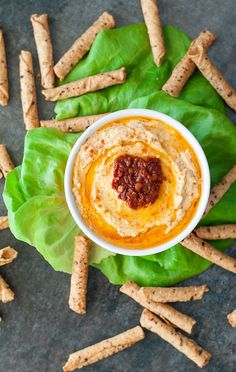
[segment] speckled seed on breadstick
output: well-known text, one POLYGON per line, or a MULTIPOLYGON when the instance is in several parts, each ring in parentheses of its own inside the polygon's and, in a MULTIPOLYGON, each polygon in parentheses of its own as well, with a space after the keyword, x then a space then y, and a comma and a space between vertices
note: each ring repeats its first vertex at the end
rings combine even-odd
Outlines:
POLYGON ((207 30, 200 33, 198 37, 191 43, 190 47, 184 56, 178 64, 174 68, 170 77, 161 89, 172 96, 177 97, 188 80, 195 70, 196 66, 194 62, 188 57, 188 53, 191 52, 191 48, 196 45, 200 47, 205 53, 215 40, 216 36, 212 33, 207 30))
POLYGON ((178 287, 170 287, 166 288, 160 287, 142 287, 139 292, 143 295, 146 300, 151 300, 151 301, 164 303, 169 302, 184 302, 196 300, 201 300, 203 297, 205 292, 209 290, 207 285, 199 285, 201 286, 178 287))
POLYGON ((147 28, 154 61, 157 66, 160 66, 164 57, 166 52, 160 18, 160 14, 156 0, 141 0, 141 5, 144 18, 147 28))
POLYGON ((104 12, 80 37, 75 41, 71 47, 62 57, 54 67, 55 74, 62 80, 70 71, 84 56, 88 52, 92 45, 98 33, 103 30, 113 28, 115 25, 115 21, 112 15, 108 12, 104 12))
POLYGON ((70 355, 68 360, 63 368, 64 372, 69 372, 74 370, 83 368, 83 367, 94 363, 106 358, 127 348, 133 345, 144 338, 145 336, 144 332, 140 326, 135 327, 115 336, 102 341, 78 351, 70 355))
POLYGON ((188 249, 202 257, 223 268, 234 273, 236 273, 236 259, 227 255, 215 248, 213 246, 197 237, 192 232, 188 237, 184 239, 181 243, 184 247, 188 249))
POLYGON ((0 301, 4 302, 2 303, 7 303, 13 300, 14 298, 14 293, 11 289, 7 283, 0 274, 0 301))
POLYGON ((12 161, 8 152, 5 144, 0 144, 0 173, 1 173, 6 177, 8 173, 12 171, 14 169, 14 165, 12 161))
POLYGON ((236 165, 234 165, 227 174, 223 177, 221 181, 214 186, 211 190, 206 209, 204 213, 205 216, 219 201, 228 190, 231 186, 236 180, 236 165))
POLYGON ((40 68, 41 80, 41 84, 45 89, 54 87, 55 77, 53 68, 54 64, 53 57, 53 51, 50 33, 48 21, 48 14, 33 14, 31 17, 31 21, 33 28, 34 35, 38 56, 40 68))
POLYGON ((178 332, 169 324, 167 324, 160 319, 149 311, 145 309, 141 315, 140 322, 141 326, 158 335, 164 340, 169 343, 179 351, 195 363, 202 369, 209 361, 211 357, 211 354, 205 350, 194 341, 185 336, 178 332))
POLYGON ((196 323, 194 319, 178 311, 172 307, 166 304, 155 302, 150 300, 146 300, 143 296, 141 292, 139 292, 140 288, 137 284, 131 281, 127 281, 119 290, 130 297, 142 306, 163 318, 175 326, 181 329, 190 334, 191 334, 193 327, 196 323))
POLYGON ((99 119, 109 114, 110 113, 105 113, 105 114, 86 116, 78 117, 57 121, 59 120, 41 120, 40 123, 42 127, 56 128, 57 129, 63 132, 78 132, 83 131, 88 128, 88 127, 99 119))
POLYGON ((0 29, 0 104, 1 106, 5 106, 8 104, 9 96, 8 77, 7 66, 7 62, 5 44, 3 35, 3 31, 4 30, 0 29))
POLYGON ((86 302, 87 286, 88 272, 89 250, 88 239, 82 236, 78 235, 75 238, 75 244, 73 262, 72 268, 71 283, 69 299, 69 306, 71 309, 79 314, 86 314, 86 302))
POLYGON ((27 130, 39 127, 39 122, 37 106, 36 97, 36 91, 34 75, 33 67, 32 54, 27 51, 21 51, 20 57, 20 76, 21 94, 21 98, 23 114, 24 122, 27 130))
POLYGON ((234 328, 236 328, 236 309, 232 311, 232 312, 227 315, 227 318, 230 325, 234 328))
POLYGON ((72 97, 80 96, 89 92, 94 92, 114 85, 121 84, 125 82, 126 78, 125 67, 120 68, 120 69, 99 74, 90 76, 58 87, 44 90, 42 92, 46 99, 50 101, 55 101, 64 99, 72 97))
POLYGON ((236 239, 236 224, 227 224, 227 225, 207 226, 203 226, 195 229, 194 231, 199 238, 206 240, 213 240, 232 239, 236 239))
POLYGON ((9 226, 8 217, 6 216, 0 216, 0 230, 6 229, 10 227, 9 226))
POLYGON ((1 249, 0 250, 0 266, 2 266, 10 263, 14 260, 15 260, 18 254, 17 251, 9 246, 1 249))

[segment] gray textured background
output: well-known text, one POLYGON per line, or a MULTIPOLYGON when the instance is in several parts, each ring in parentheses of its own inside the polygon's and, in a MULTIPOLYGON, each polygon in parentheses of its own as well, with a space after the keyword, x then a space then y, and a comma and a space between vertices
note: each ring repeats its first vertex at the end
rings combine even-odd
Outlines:
MULTIPOLYGON (((86 317, 81 317, 70 311, 67 305, 70 276, 54 271, 34 249, 18 241, 7 230, 0 233, 0 247, 10 244, 19 251, 19 258, 12 264, 1 268, 1 272, 15 290, 16 298, 14 302, 4 305, 0 304, 0 313, 5 317, 0 327, 0 372, 59 372, 69 353, 127 329, 138 324, 141 309, 127 297, 118 293, 118 288, 109 284, 104 276, 95 269, 89 269, 88 310, 86 317)), ((7 143, 15 164, 21 164, 23 149, 24 129, 20 104, 20 93, 18 73, 18 54, 22 48, 31 50, 36 55, 29 18, 31 14, 45 12, 49 14, 56 61, 71 44, 73 40, 105 10, 111 11, 116 18, 118 26, 143 21, 138 0, 68 0, 52 1, 0 0, 0 21, 5 30, 10 76, 10 106, 0 109, 0 143, 7 143)), ((213 354, 213 359, 204 371, 236 372, 236 331, 227 324, 226 314, 236 307, 235 292, 235 276, 216 267, 211 267, 207 272, 191 280, 186 284, 196 284, 207 283, 211 290, 203 301, 175 306, 197 319, 198 323, 193 338, 213 354)), ((236 21, 235 0, 159 0, 163 24, 173 24, 186 32, 193 38, 206 27, 220 36, 210 53, 216 63, 236 88, 236 21)), ((130 349, 109 358, 95 365, 85 368, 89 372, 131 371, 170 372, 191 372, 199 370, 194 364, 166 343, 153 334, 147 333, 146 339, 130 349)), ((46 103, 40 98, 40 118, 50 118, 53 113, 53 104, 46 103)), ((4 214, 4 207, 1 199, 0 204, 0 214, 4 214)), ((230 112, 231 117, 235 122, 235 115, 230 112)), ((4 182, 0 181, 0 192, 4 182)), ((232 249, 228 252, 236 256, 232 249)))

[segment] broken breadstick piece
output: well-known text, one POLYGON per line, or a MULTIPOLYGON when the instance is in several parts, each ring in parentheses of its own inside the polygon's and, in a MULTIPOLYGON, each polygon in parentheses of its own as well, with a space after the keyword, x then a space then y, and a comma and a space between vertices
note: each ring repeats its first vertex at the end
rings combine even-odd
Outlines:
POLYGON ((14 260, 15 260, 18 254, 18 252, 14 249, 9 246, 1 249, 0 250, 0 266, 2 266, 10 263, 14 260))
POLYGON ((236 328, 236 309, 232 311, 232 312, 227 315, 227 318, 230 325, 234 328, 236 328))
POLYGON ((85 93, 97 91, 111 86, 124 83, 126 78, 125 67, 120 68, 120 69, 99 74, 90 76, 58 87, 44 90, 42 92, 46 99, 46 100, 53 101, 60 100, 85 94, 85 93))
POLYGON ((0 29, 0 104, 1 106, 5 106, 8 104, 9 96, 8 78, 7 63, 6 52, 4 38, 2 29, 0 29))
POLYGON ((207 285, 199 285, 201 286, 178 287, 170 287, 166 288, 160 287, 141 287, 139 293, 143 295, 146 300, 151 300, 151 301, 164 303, 169 302, 184 302, 196 300, 201 300, 203 297, 205 292, 209 290, 207 285))
POLYGON ((39 122, 37 106, 36 97, 36 91, 34 75, 33 67, 32 54, 27 51, 21 51, 20 56, 20 78, 21 94, 21 98, 23 114, 24 122, 27 130, 39 127, 39 122))
POLYGON ((188 50, 184 56, 178 64, 174 68, 170 77, 161 89, 172 96, 177 97, 188 80, 195 70, 196 66, 194 62, 189 58, 188 53, 191 52, 191 48, 195 46, 199 46, 205 53, 215 40, 216 36, 211 32, 207 30, 201 32, 197 38, 193 40, 188 50))
POLYGON ((0 144, 0 173, 1 171, 5 178, 6 177, 8 173, 12 171, 14 169, 14 165, 12 161, 8 152, 5 144, 0 144))
POLYGON ((57 121, 59 120, 41 120, 40 123, 42 127, 56 128, 57 129, 63 132, 78 132, 83 131, 88 128, 88 127, 99 119, 109 114, 107 113, 104 114, 87 116, 78 117, 57 121))
POLYGON ((0 230, 6 229, 10 227, 9 226, 8 217, 6 216, 0 216, 0 230))
POLYGON ((106 358, 127 348, 133 345, 144 338, 145 336, 144 332, 140 326, 135 327, 130 329, 113 337, 107 339, 90 346, 89 346, 70 355, 67 362, 63 368, 64 372, 69 372, 74 370, 83 368, 85 366, 89 365, 106 358))
POLYGON ((45 89, 54 87, 55 77, 53 68, 54 64, 53 59, 53 51, 48 22, 48 14, 33 14, 31 17, 31 21, 33 28, 34 35, 38 56, 40 68, 41 80, 41 84, 45 89))
POLYGON ((13 300, 14 298, 14 293, 11 289, 7 283, 0 274, 0 301, 4 302, 2 303, 7 303, 13 300))
POLYGON ((144 18, 147 28, 154 61, 157 66, 160 66, 164 57, 166 52, 160 18, 160 14, 156 0, 141 0, 141 5, 144 18))
POLYGON ((184 247, 188 249, 202 257, 223 268, 234 273, 236 273, 236 259, 227 255, 215 248, 210 244, 202 240, 192 233, 189 236, 184 239, 181 243, 184 247))
POLYGON ((137 284, 131 281, 127 281, 119 290, 130 297, 142 306, 148 309, 161 317, 175 326, 181 329, 190 334, 191 334, 193 327, 196 323, 194 319, 178 311, 169 305, 148 300, 144 296, 143 298, 142 292, 139 292, 140 288, 137 284))
POLYGON ((164 340, 171 344, 174 347, 195 363, 202 369, 209 361, 211 357, 211 354, 205 350, 194 341, 183 335, 175 330, 171 325, 164 322, 156 316, 146 309, 144 309, 141 316, 140 321, 141 326, 158 335, 164 340))
POLYGON ((207 206, 205 211, 204 214, 205 215, 215 206, 236 180, 236 165, 234 165, 229 171, 222 179, 221 181, 214 186, 211 190, 209 197, 207 206))
POLYGON ((88 272, 89 250, 88 241, 84 236, 77 235, 75 238, 75 244, 73 262, 72 268, 71 283, 69 299, 69 306, 71 309, 79 314, 86 314, 86 304, 87 284, 88 272))
POLYGON ((235 239, 236 237, 236 224, 226 224, 226 225, 206 226, 202 226, 195 229, 194 231, 199 238, 206 240, 214 240, 231 239, 235 239))
POLYGON ((84 56, 88 52, 92 45, 98 33, 103 30, 113 28, 115 25, 115 21, 112 15, 108 12, 104 12, 80 37, 75 41, 71 47, 62 57, 54 67, 55 74, 62 80, 70 71, 84 56))

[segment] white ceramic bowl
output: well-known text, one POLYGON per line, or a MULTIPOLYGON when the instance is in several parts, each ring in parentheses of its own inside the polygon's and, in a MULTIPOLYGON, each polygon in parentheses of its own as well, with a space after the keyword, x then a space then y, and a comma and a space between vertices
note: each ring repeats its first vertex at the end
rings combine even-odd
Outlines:
POLYGON ((120 254, 134 256, 140 256, 158 253, 163 251, 182 241, 195 227, 200 220, 205 210, 208 200, 210 189, 210 176, 208 163, 204 153, 199 143, 189 130, 179 122, 168 116, 162 113, 151 110, 143 109, 127 109, 112 113, 100 119, 90 126, 80 137, 76 142, 69 156, 66 167, 64 183, 66 200, 70 211, 75 221, 82 231, 92 240, 99 245, 108 250, 120 254), (174 238, 167 242, 154 247, 143 249, 127 249, 111 244, 94 233, 83 220, 78 209, 77 209, 71 186, 72 178, 72 172, 75 158, 80 148, 89 137, 100 127, 112 121, 132 116, 132 117, 139 116, 157 119, 161 120, 177 130, 184 137, 194 150, 200 165, 202 176, 202 190, 197 209, 193 217, 184 230, 174 238))

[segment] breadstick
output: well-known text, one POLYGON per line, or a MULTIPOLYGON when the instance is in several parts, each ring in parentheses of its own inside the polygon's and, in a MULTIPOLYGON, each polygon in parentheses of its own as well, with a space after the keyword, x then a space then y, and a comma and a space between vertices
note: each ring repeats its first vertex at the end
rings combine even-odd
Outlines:
POLYGON ((6 216, 0 216, 0 230, 1 230, 5 229, 9 227, 8 217, 6 216))
POLYGON ((194 319, 178 311, 172 307, 166 304, 155 302, 150 300, 146 300, 139 291, 140 287, 136 283, 129 281, 124 284, 119 290, 130 297, 142 306, 153 312, 166 320, 175 326, 181 329, 190 334, 191 334, 193 327, 196 323, 194 319))
POLYGON ((166 52, 160 18, 160 14, 156 0, 141 0, 141 5, 144 18, 147 28, 154 61, 157 66, 160 66, 164 57, 166 52))
POLYGON ((227 316, 228 321, 230 325, 234 328, 236 328, 236 309, 234 310, 229 314, 227 316))
POLYGON ((57 121, 58 120, 41 120, 40 123, 42 127, 56 128, 57 129, 63 132, 78 132, 83 131, 88 128, 88 127, 99 119, 109 114, 107 113, 104 114, 87 116, 77 117, 74 118, 57 121))
POLYGON ((140 319, 141 326, 155 333, 161 337, 161 338, 169 343, 179 351, 181 352, 201 368, 203 368, 209 361, 211 357, 211 354, 205 350, 194 341, 185 336, 178 332, 169 324, 167 324, 160 319, 149 311, 144 309, 140 319))
POLYGON ((99 74, 90 76, 58 87, 45 90, 42 91, 43 95, 45 96, 46 100, 53 101, 60 100, 85 94, 85 93, 97 91, 117 84, 121 84, 125 82, 126 77, 125 68, 123 67, 120 69, 99 74))
POLYGON ((5 281, 1 275, 0 276, 0 301, 4 302, 2 303, 7 303, 13 300, 14 298, 14 293, 10 288, 6 281, 5 281))
POLYGON ((202 257, 223 268, 234 273, 236 273, 236 259, 229 256, 223 253, 208 243, 195 236, 192 232, 188 237, 184 239, 181 243, 184 247, 188 249, 202 257))
POLYGON ((6 177, 8 173, 12 171, 14 169, 14 165, 12 161, 8 152, 5 144, 0 144, 0 173, 1 173, 6 177))
POLYGON ((236 224, 229 224, 227 225, 207 226, 203 226, 195 229, 195 232, 198 237, 202 239, 209 240, 214 240, 231 239, 235 239, 236 237, 236 224))
POLYGON ((89 250, 88 241, 84 236, 77 235, 75 238, 75 244, 73 262, 71 279, 71 283, 69 299, 69 306, 71 309, 79 314, 86 314, 86 302, 87 284, 88 272, 89 250))
POLYGON ((17 251, 9 246, 1 249, 0 250, 0 266, 2 266, 10 263, 14 260, 15 260, 18 254, 17 251))
POLYGON ((196 66, 194 62, 187 56, 191 52, 191 48, 195 46, 199 46, 205 53, 215 40, 216 36, 212 33, 207 30, 200 33, 198 37, 191 43, 190 47, 180 62, 174 68, 170 77, 161 89, 172 96, 177 97, 188 80, 195 70, 196 66))
POLYGON ((23 114, 26 130, 30 130, 39 126, 38 112, 37 108, 36 95, 36 90, 34 76, 32 56, 31 52, 25 51, 21 51, 20 58, 20 76, 21 94, 21 98, 23 114))
POLYGON ((5 106, 8 104, 9 96, 8 78, 7 63, 6 52, 4 39, 3 35, 3 31, 4 30, 0 29, 0 104, 1 106, 5 106))
POLYGON ((196 300, 201 300, 205 292, 209 290, 207 285, 203 285, 199 286, 179 287, 168 288, 158 287, 141 287, 139 293, 143 295, 145 299, 151 301, 164 303, 169 302, 184 302, 196 300))
POLYGON ((126 331, 115 336, 102 341, 78 351, 70 355, 67 362, 63 368, 64 372, 69 372, 74 370, 83 368, 85 366, 89 365, 106 358, 127 348, 133 345, 144 338, 145 336, 144 332, 140 326, 137 326, 133 328, 126 331))
POLYGON ((81 36, 77 39, 71 47, 62 57, 54 67, 55 74, 62 80, 70 71, 84 56, 90 49, 98 33, 103 30, 113 28, 115 25, 115 21, 113 17, 110 13, 104 12, 81 36))
POLYGON ((48 21, 48 14, 35 14, 31 16, 31 20, 33 28, 34 35, 38 56, 40 68, 41 80, 41 84, 45 89, 54 87, 55 77, 53 68, 54 64, 53 59, 53 51, 50 33, 48 21))

